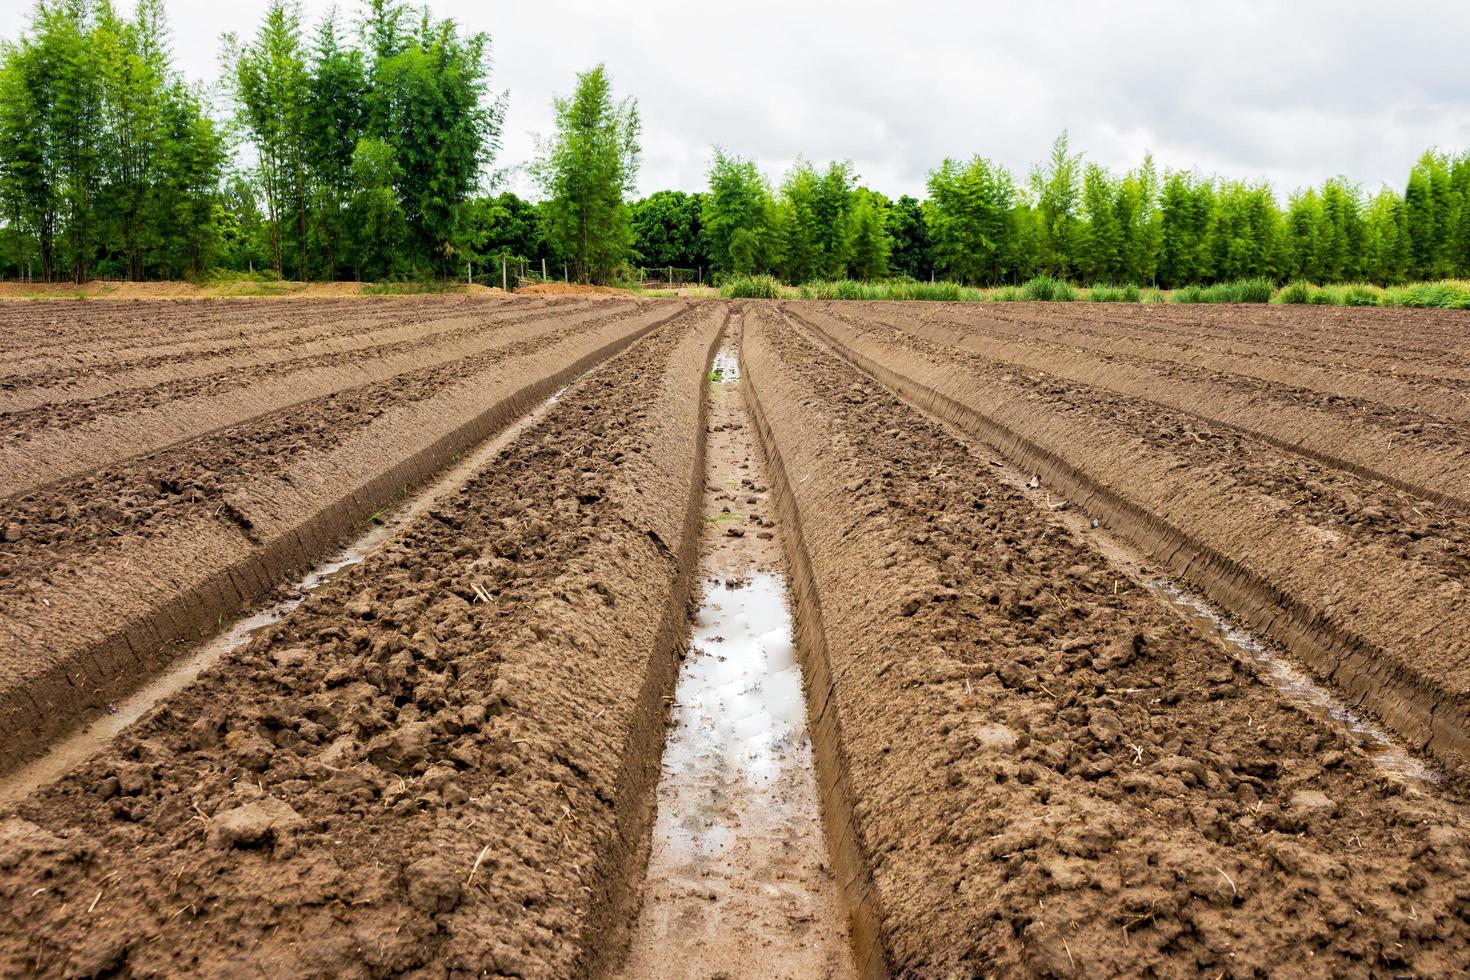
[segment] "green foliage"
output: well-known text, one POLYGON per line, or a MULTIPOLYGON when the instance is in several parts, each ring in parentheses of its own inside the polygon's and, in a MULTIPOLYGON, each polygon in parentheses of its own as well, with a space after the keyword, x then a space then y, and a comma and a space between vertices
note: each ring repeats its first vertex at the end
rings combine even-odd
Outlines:
POLYGON ((709 175, 709 190, 703 197, 701 216, 706 250, 713 268, 719 273, 741 275, 770 270, 774 266, 777 247, 775 204, 769 184, 752 161, 726 154, 721 148, 715 147, 709 175))
POLYGON ((1142 293, 1139 287, 1133 284, 1119 285, 1106 284, 1092 286, 1087 290, 1086 299, 1090 302, 1142 302, 1142 293))
POLYGON ((886 232, 890 241, 889 267, 895 274, 915 279, 926 279, 932 277, 933 269, 928 233, 921 204, 916 198, 905 195, 890 203, 885 213, 886 232))
POLYGON ((640 124, 635 100, 614 101, 610 81, 602 65, 579 75, 573 96, 554 100, 557 131, 532 169, 548 199, 544 232, 551 245, 571 261, 578 282, 606 283, 629 260, 633 246, 631 212, 626 199, 635 187, 638 162, 640 124))
POLYGON ((347 224, 360 278, 368 280, 384 279, 402 272, 402 247, 409 234, 408 222, 396 190, 401 174, 393 148, 383 141, 362 138, 357 145, 352 160, 353 191, 348 210, 347 224))
POLYGON ((633 250, 638 261, 647 266, 690 269, 710 265, 703 248, 702 233, 703 195, 672 191, 658 191, 648 197, 633 203, 631 207, 633 250))
POLYGON ((1382 305, 1393 306, 1446 309, 1470 309, 1470 281, 1456 280, 1417 283, 1408 286, 1390 287, 1383 292, 1382 305))
POLYGON ((1248 278, 1204 286, 1193 284, 1175 290, 1171 298, 1172 302, 1185 304, 1198 303, 1214 304, 1267 303, 1271 301, 1274 291, 1274 284, 1267 278, 1248 278))
POLYGON ((460 236, 466 260, 478 263, 504 258, 508 260, 547 255, 548 249, 541 233, 539 213, 535 205, 508 191, 493 197, 474 198, 462 207, 460 218, 460 236))
POLYGON ((797 291, 800 299, 817 300, 914 301, 978 301, 985 297, 981 291, 951 281, 921 282, 910 279, 893 279, 873 282, 844 279, 842 280, 818 281, 802 284, 797 291))
POLYGON ((1036 276, 1024 283, 1020 292, 1020 299, 1030 301, 1047 301, 1062 302, 1075 300, 1077 296, 1075 288, 1067 281, 1050 276, 1036 276))
POLYGON ((1012 176, 1006 169, 977 156, 963 164, 948 158, 928 176, 929 198, 923 210, 934 270, 940 275, 966 283, 986 283, 998 281, 1015 267, 1008 246, 1012 239, 1013 211, 1018 196, 1012 176))
POLYGON ((1314 287, 1310 283, 1300 280, 1293 280, 1282 288, 1276 298, 1277 302, 1285 304, 1305 304, 1310 302, 1314 287))
POLYGON ((780 294, 779 284, 772 275, 751 275, 737 274, 726 279, 721 289, 721 295, 725 298, 746 298, 777 299, 780 294))
POLYGON ((37 3, 28 33, 0 47, 0 217, 15 270, 50 281, 64 276, 80 283, 96 272, 140 278, 146 275, 199 275, 215 260, 214 205, 226 149, 200 98, 186 86, 169 61, 167 31, 161 0, 140 0, 131 19, 103 0, 37 3))

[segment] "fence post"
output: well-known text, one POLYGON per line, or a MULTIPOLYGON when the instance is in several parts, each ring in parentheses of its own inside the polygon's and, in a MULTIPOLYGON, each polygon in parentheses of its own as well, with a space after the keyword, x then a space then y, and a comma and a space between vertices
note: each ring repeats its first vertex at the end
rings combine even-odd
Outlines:
POLYGON ((502 256, 502 290, 508 292, 507 263, 505 256, 502 256))
POLYGON ((698 285, 702 287, 702 266, 698 266, 697 269, 698 281, 698 285))
POLYGON ((564 263, 564 282, 569 283, 569 278, 568 267, 566 263, 564 263))
POLYGON ((471 261, 467 261, 467 285, 472 285, 473 281, 473 266, 471 261))
POLYGON ((546 265, 546 261, 544 257, 541 260, 541 271, 542 279, 544 282, 547 278, 546 265))
POLYGON ((672 266, 668 266, 668 278, 669 284, 672 289, 673 286, 673 271, 672 266))

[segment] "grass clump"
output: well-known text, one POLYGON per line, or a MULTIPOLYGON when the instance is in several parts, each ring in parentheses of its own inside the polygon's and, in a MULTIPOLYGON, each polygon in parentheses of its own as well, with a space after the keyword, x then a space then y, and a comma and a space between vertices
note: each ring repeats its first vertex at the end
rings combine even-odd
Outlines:
POLYGON ((1470 280, 1443 280, 1436 282, 1417 283, 1385 290, 1381 305, 1419 308, 1458 309, 1470 309, 1470 280))
POLYGON ((779 286, 775 278, 769 275, 736 275, 726 280, 721 289, 721 295, 725 298, 740 298, 779 299, 779 286))
POLYGON ((1076 300, 1076 290, 1072 285, 1064 280, 1049 276, 1038 276, 1027 281, 1021 288, 1020 296, 1021 300, 1036 301, 1063 302, 1076 300))
POLYGON ((1123 302, 1136 303, 1142 301, 1142 292, 1138 286, 1134 284, 1115 285, 1111 284, 1091 286, 1086 292, 1086 300, 1090 302, 1123 302))
POLYGON ((1315 287, 1309 283, 1297 280, 1293 280, 1283 287, 1277 297, 1277 302, 1284 304, 1299 305, 1309 303, 1315 287))
POLYGON ((1205 286, 1195 285, 1183 287, 1174 291, 1171 298, 1172 302, 1186 304, 1195 303, 1218 304, 1269 303, 1275 291, 1272 280, 1262 277, 1254 277, 1205 286))
POLYGON ((1021 297, 1020 290, 1014 286, 1003 286, 990 291, 987 297, 989 300, 999 302, 1012 302, 1019 301, 1021 297))

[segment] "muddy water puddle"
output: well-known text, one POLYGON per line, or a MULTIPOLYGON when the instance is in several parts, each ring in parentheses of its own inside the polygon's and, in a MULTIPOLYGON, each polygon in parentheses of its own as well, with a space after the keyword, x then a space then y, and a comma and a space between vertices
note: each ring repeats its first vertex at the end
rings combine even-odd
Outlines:
POLYGON ((773 506, 739 383, 740 321, 735 318, 710 371, 710 404, 702 568, 705 584, 688 654, 682 666, 671 707, 643 905, 623 975, 630 978, 854 977, 844 914, 827 860, 800 666, 795 645, 782 555, 772 527, 773 506))
POLYGON ((371 526, 340 551, 292 583, 285 598, 223 626, 217 634, 174 662, 168 670, 109 708, 108 713, 52 745, 45 754, 0 779, 0 805, 15 802, 80 765, 156 705, 182 690, 227 654, 247 644, 258 633, 282 620, 313 594, 375 552, 403 528, 451 492, 459 490, 527 428, 548 413, 568 388, 563 387, 534 409, 476 447, 415 496, 369 519, 371 526))

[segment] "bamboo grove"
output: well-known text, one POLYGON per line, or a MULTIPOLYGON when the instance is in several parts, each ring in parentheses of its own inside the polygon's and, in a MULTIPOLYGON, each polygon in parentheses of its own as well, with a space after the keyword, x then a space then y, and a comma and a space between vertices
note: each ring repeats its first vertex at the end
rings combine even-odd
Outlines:
POLYGON ((1060 135, 1046 160, 1021 177, 983 156, 944 160, 930 171, 924 200, 864 188, 851 164, 798 162, 775 183, 752 161, 715 148, 704 192, 659 191, 634 201, 640 126, 636 102, 616 99, 601 66, 577 77, 574 94, 554 101, 557 130, 529 170, 543 191, 540 202, 490 190, 506 99, 491 90, 490 39, 395 0, 365 0, 351 17, 334 13, 308 25, 293 0, 273 0, 253 36, 224 38, 220 78, 212 86, 189 85, 172 65, 163 0, 140 0, 126 17, 108 0, 40 0, 20 38, 0 46, 0 276, 52 280, 177 278, 248 274, 323 280, 451 276, 496 257, 541 258, 586 280, 609 281, 637 266, 708 270, 715 275, 767 273, 793 284, 840 279, 933 278, 973 285, 1013 284, 1044 276, 1086 284, 1129 283, 1167 288, 1239 280, 1394 283, 1470 277, 1470 155, 1428 151, 1411 167, 1403 187, 1368 191, 1340 176, 1280 201, 1270 185, 1158 168, 1150 157, 1123 174, 1089 162, 1060 135))

